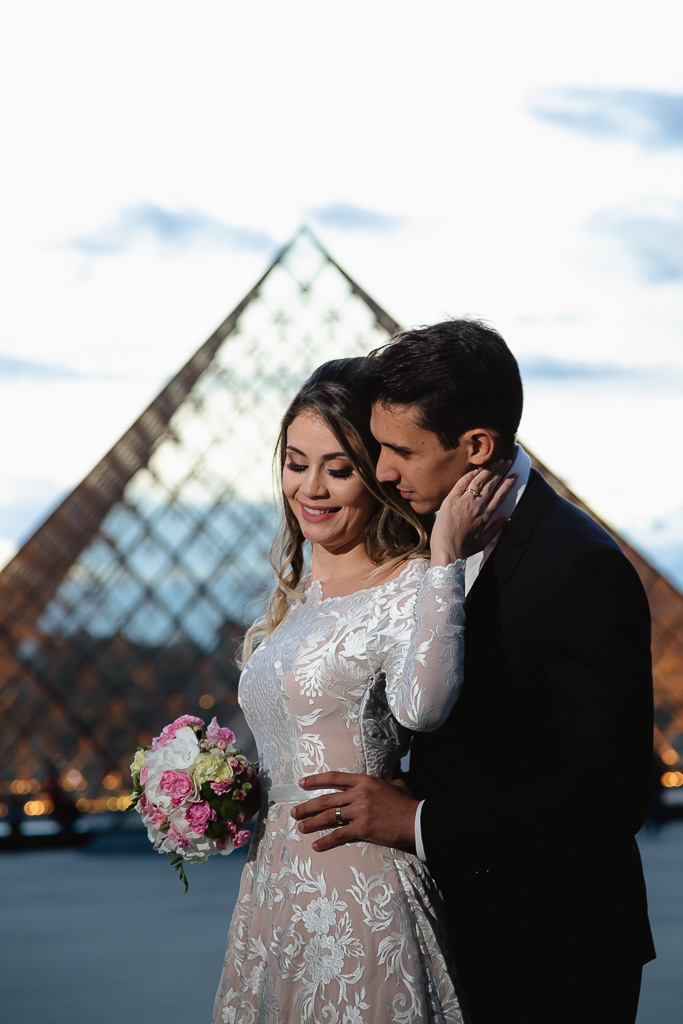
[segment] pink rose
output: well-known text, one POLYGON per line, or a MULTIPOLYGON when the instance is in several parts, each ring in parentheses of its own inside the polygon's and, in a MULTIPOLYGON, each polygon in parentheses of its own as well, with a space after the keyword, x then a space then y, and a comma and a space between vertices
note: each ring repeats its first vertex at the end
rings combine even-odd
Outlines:
POLYGON ((216 746, 220 749, 225 749, 228 744, 232 743, 235 739, 235 735, 231 729, 227 728, 221 728, 218 724, 215 716, 206 730, 206 737, 207 741, 211 741, 211 745, 216 746))
POLYGON ((183 715, 165 728, 160 735, 153 740, 152 747, 154 752, 160 747, 164 747, 175 737, 176 733, 179 729, 187 726, 194 727, 200 727, 205 724, 203 720, 195 716, 187 715, 183 715))
POLYGON ((239 830, 232 838, 232 843, 235 848, 239 848, 247 843, 251 837, 251 833, 247 830, 239 830))
POLYGON ((172 798, 172 802, 176 807, 193 792, 193 782, 185 773, 168 770, 163 773, 160 780, 160 785, 161 791, 172 798))
POLYGON ((144 787, 147 783, 149 772, 149 765, 144 765, 140 773, 140 782, 144 787))
POLYGON ((178 847, 184 849, 190 847, 190 842, 183 836, 171 825, 168 830, 167 835, 175 844, 178 847))
POLYGON ((207 801, 200 801, 190 805, 187 810, 185 817, 193 832, 199 835, 203 835, 208 827, 210 821, 216 819, 216 812, 212 809, 207 801))
POLYGON ((233 782, 232 778, 224 781, 218 780, 211 782, 210 785, 211 789, 218 795, 222 794, 231 788, 233 782))
POLYGON ((144 816, 146 824, 150 824, 157 829, 166 823, 167 819, 165 814, 162 809, 150 802, 145 793, 140 798, 138 805, 141 813, 144 816))
POLYGON ((150 809, 146 813, 147 819, 152 826, 158 829, 168 821, 162 809, 150 804, 150 809))

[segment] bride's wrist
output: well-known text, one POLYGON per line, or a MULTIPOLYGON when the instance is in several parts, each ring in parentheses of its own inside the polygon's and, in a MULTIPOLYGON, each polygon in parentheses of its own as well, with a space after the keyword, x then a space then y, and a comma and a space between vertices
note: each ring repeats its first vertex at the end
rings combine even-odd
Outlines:
POLYGON ((459 560, 459 555, 452 549, 447 549, 442 547, 432 548, 431 550, 430 567, 441 566, 447 566, 459 560))

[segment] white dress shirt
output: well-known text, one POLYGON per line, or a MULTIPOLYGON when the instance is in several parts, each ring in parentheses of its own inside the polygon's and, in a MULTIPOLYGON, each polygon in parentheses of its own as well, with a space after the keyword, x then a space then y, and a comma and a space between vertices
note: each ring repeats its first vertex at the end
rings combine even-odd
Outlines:
MULTIPOLYGON (((507 476, 517 474, 517 480, 500 507, 495 515, 507 518, 511 517, 527 485, 531 468, 531 459, 521 446, 517 444, 515 458, 507 476)), ((501 535, 500 531, 493 540, 482 550, 466 559, 465 574, 465 593, 467 594, 476 580, 483 566, 496 546, 501 535)), ((421 800, 416 810, 415 821, 415 843, 417 855, 422 862, 426 864, 426 859, 421 830, 421 812, 424 800, 421 800)))

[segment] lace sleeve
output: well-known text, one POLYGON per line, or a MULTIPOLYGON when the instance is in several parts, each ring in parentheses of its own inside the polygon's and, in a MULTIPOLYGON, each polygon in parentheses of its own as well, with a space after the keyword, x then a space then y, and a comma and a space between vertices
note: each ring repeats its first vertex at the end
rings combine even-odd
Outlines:
POLYGON ((448 716, 460 692, 463 678, 465 613, 464 608, 464 561, 458 561, 447 566, 435 566, 427 570, 418 586, 414 601, 404 607, 403 638, 397 642, 397 623, 394 619, 391 640, 383 649, 382 667, 387 677, 386 696, 392 712, 400 724, 414 731, 430 731, 439 727, 448 716))

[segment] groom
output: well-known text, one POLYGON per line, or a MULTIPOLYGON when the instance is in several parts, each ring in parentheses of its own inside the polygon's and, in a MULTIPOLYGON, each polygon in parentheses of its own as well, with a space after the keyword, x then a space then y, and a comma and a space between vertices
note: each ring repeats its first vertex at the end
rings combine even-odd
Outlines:
MULTIPOLYGON (((416 851, 441 887, 460 988, 474 1024, 632 1024, 636 1015, 642 965, 654 956, 640 859, 634 837, 643 822, 651 767, 652 707, 649 610, 635 569, 595 521, 559 496, 533 469, 515 439, 522 408, 522 387, 516 360, 497 332, 475 321, 455 320, 401 334, 367 359, 375 394, 372 429, 381 446, 378 478, 394 484, 417 513, 435 511, 460 477, 499 458, 510 458, 516 481, 501 511, 510 522, 485 551, 466 560, 466 645, 464 685, 450 717, 437 731, 413 736, 408 789, 365 776, 332 772, 306 778, 304 788, 339 787, 344 793, 310 800, 294 810, 304 832, 332 828, 340 803, 344 824, 316 841, 320 852, 358 839, 416 851)), ((606 460, 616 439, 596 433, 595 443, 606 460)))

